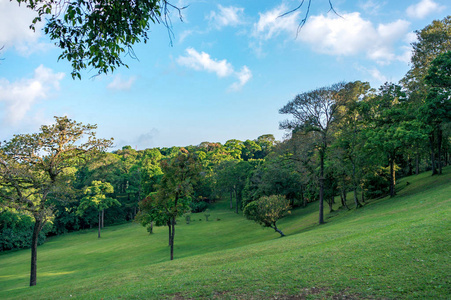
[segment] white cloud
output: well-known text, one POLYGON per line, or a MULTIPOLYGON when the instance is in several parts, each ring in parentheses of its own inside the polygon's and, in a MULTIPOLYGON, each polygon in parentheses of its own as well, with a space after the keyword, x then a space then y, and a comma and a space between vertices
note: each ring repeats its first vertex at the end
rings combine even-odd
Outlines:
POLYGON ((125 79, 119 74, 115 76, 113 80, 107 87, 108 89, 117 90, 130 90, 130 89, 135 81, 137 77, 133 76, 128 79, 125 79))
POLYGON ((37 100, 49 98, 52 90, 59 90, 59 82, 64 78, 64 73, 54 73, 52 70, 42 65, 35 69, 33 78, 19 80, 15 82, 10 82, 4 78, 0 78, 0 102, 3 102, 6 107, 3 118, 6 123, 16 124, 20 121, 24 119, 27 113, 32 107, 37 100))
POLYGON ((222 60, 218 61, 211 58, 210 55, 204 52, 199 53, 193 48, 186 49, 187 56, 181 56, 176 60, 180 64, 196 70, 204 70, 208 72, 212 72, 216 73, 218 77, 223 77, 230 76, 233 72, 233 68, 231 64, 226 61, 228 60, 222 60))
POLYGON ((199 53, 194 48, 187 48, 186 51, 187 55, 178 57, 177 62, 180 65, 199 71, 206 71, 211 73, 215 73, 218 77, 222 78, 231 76, 235 77, 239 80, 231 86, 231 90, 238 90, 242 87, 249 81, 252 76, 251 72, 247 66, 243 66, 239 72, 236 72, 233 67, 226 59, 217 61, 219 60, 212 59, 208 53, 203 52, 199 53))
POLYGON ((35 32, 29 28, 36 13, 24 5, 24 2, 20 7, 16 1, 0 0, 0 45, 5 47, 5 49, 14 47, 21 55, 27 55, 36 50, 46 46, 38 43, 42 26, 42 24, 37 24, 35 32))
POLYGON ((358 65, 354 65, 354 67, 358 70, 362 72, 370 75, 372 79, 376 81, 377 83, 382 84, 388 81, 389 81, 386 76, 381 73, 377 68, 368 68, 358 65))
POLYGON ((359 3, 359 5, 366 13, 371 14, 378 14, 382 7, 386 5, 386 1, 383 2, 379 1, 369 0, 362 3, 359 3))
POLYGON ((264 13, 259 13, 259 21, 254 24, 253 32, 253 36, 260 39, 267 40, 276 36, 277 36, 283 32, 286 32, 290 34, 294 37, 296 34, 300 21, 299 16, 301 11, 296 11, 282 17, 280 16, 290 10, 283 4, 271 10, 264 13))
POLYGON ((232 84, 230 88, 230 90, 235 91, 240 90, 252 77, 252 73, 247 66, 243 66, 240 72, 237 72, 236 75, 237 76, 239 81, 232 84))
POLYGON ((380 24, 376 29, 370 21, 362 19, 359 12, 344 14, 341 17, 331 14, 327 16, 322 15, 316 16, 312 16, 303 28, 299 36, 300 40, 306 42, 312 46, 313 50, 322 53, 333 55, 344 56, 355 55, 359 53, 366 53, 367 57, 383 64, 393 61, 396 57, 392 49, 395 42, 403 38, 406 34, 410 23, 404 20, 398 20, 394 22, 386 24, 380 24))
POLYGON ((445 8, 436 3, 432 0, 421 0, 419 3, 409 6, 406 11, 407 15, 412 18, 418 19, 422 19, 426 17, 428 15, 435 12, 439 12, 445 8))
POLYGON ((222 5, 218 5, 219 12, 212 11, 207 18, 217 29, 228 26, 235 26, 240 25, 245 23, 243 14, 244 12, 244 8, 234 7, 233 6, 227 7, 223 7, 222 5))

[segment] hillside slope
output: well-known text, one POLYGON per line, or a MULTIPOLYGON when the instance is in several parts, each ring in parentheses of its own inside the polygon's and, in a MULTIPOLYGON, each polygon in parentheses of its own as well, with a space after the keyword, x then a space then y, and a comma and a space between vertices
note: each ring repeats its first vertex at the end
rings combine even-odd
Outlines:
POLYGON ((336 212, 327 215, 326 224, 317 226, 317 203, 298 210, 280 222, 280 227, 288 236, 280 239, 273 230, 263 228, 228 210, 225 202, 216 204, 207 223, 201 213, 188 226, 181 219, 176 227, 175 260, 170 262, 166 228, 157 228, 151 236, 136 223, 106 228, 98 241, 95 230, 69 234, 51 239, 38 249, 38 286, 28 288, 30 250, 24 250, 0 254, 0 299, 159 299, 164 298, 275 299, 336 298, 360 299, 447 299, 451 297, 450 285, 451 215, 451 167, 444 169, 444 175, 431 177, 429 173, 403 179, 398 184, 399 193, 396 197, 371 201, 362 209, 336 212))

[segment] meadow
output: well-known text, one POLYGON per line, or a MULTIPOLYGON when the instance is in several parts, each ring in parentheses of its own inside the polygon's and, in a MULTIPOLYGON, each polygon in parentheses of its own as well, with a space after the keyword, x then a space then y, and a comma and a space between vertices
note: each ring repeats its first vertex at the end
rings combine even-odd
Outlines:
POLYGON ((430 176, 430 172, 398 180, 396 197, 366 201, 364 208, 348 210, 335 208, 336 212, 326 214, 326 224, 317 225, 318 202, 295 210, 277 225, 287 236, 282 238, 271 229, 261 227, 230 210, 226 201, 212 204, 208 223, 202 213, 193 215, 188 225, 182 217, 177 221, 175 241, 175 260, 169 261, 168 233, 166 227, 157 227, 151 235, 139 224, 132 223, 104 228, 100 240, 95 229, 77 232, 51 238, 43 245, 38 247, 38 282, 36 287, 28 287, 30 261, 30 250, 11 251, 0 254, 0 299, 451 299, 451 255, 451 167, 446 167, 442 176, 430 176))

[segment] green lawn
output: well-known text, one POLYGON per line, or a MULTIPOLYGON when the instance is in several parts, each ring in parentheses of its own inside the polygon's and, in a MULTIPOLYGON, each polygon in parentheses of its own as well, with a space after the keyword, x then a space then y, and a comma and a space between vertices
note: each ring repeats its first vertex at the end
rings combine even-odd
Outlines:
POLYGON ((398 195, 391 199, 387 198, 369 201, 364 208, 348 211, 342 210, 327 215, 325 225, 317 226, 317 202, 304 209, 298 209, 278 224, 288 237, 281 238, 272 229, 265 229, 228 209, 226 202, 219 202, 212 207, 208 223, 202 214, 193 215, 191 224, 187 225, 181 218, 176 226, 175 261, 169 261, 168 233, 166 227, 156 228, 153 235, 149 235, 144 228, 134 223, 105 228, 99 241, 95 229, 52 238, 38 248, 38 285, 32 288, 28 287, 30 249, 0 254, 0 299, 183 299, 188 298, 249 299, 344 299, 409 299, 451 299, 451 264, 450 260, 451 240, 451 167, 444 169, 444 175, 431 177, 429 172, 398 181, 398 195))

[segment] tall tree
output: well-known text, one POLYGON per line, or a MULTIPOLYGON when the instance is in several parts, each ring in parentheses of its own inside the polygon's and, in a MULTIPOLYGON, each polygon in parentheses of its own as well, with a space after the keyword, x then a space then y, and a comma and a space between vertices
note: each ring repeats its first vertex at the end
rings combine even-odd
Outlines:
POLYGON ((368 102, 371 112, 369 116, 368 125, 365 129, 367 139, 365 147, 373 154, 373 157, 379 156, 385 157, 389 167, 390 185, 390 196, 395 196, 396 173, 396 169, 395 165, 397 156, 401 150, 406 148, 416 141, 424 139, 424 134, 419 123, 406 114, 406 95, 401 86, 394 84, 387 83, 379 88, 379 94, 368 102))
POLYGON ((169 232, 170 260, 173 260, 174 256, 175 226, 177 217, 181 216, 188 211, 191 200, 190 197, 192 193, 193 184, 199 175, 200 171, 200 166, 195 156, 182 148, 178 155, 170 159, 161 161, 161 168, 164 174, 161 179, 158 185, 157 192, 151 195, 141 202, 140 208, 144 210, 139 216, 139 220, 147 222, 154 222, 158 226, 167 225, 169 232))
POLYGON ((5 202, 1 204, 20 210, 28 211, 33 217, 35 222, 32 239, 31 254, 30 286, 36 285, 37 277, 37 243, 39 233, 43 227, 52 215, 52 208, 49 204, 51 196, 62 192, 67 185, 64 175, 67 169, 79 162, 86 161, 112 145, 112 140, 98 139, 95 136, 96 125, 84 125, 64 117, 55 117, 56 123, 52 125, 43 125, 39 133, 17 135, 0 147, 0 197, 5 202))
POLYGON ((81 199, 80 204, 78 208, 78 212, 82 215, 86 210, 90 208, 94 208, 98 213, 98 238, 101 238, 102 217, 104 210, 114 205, 121 206, 120 202, 113 198, 107 196, 107 194, 113 194, 114 190, 113 186, 109 182, 93 181, 91 185, 85 188, 84 192, 85 196, 81 199))
POLYGON ((363 170, 361 165, 365 162, 364 154, 362 150, 363 146, 363 140, 361 135, 364 124, 364 118, 362 114, 361 104, 374 96, 374 91, 367 82, 356 81, 347 83, 339 93, 343 100, 343 104, 339 112, 341 116, 340 121, 337 127, 336 136, 334 143, 334 155, 335 161, 334 166, 337 172, 342 174, 342 197, 346 200, 346 184, 344 178, 348 176, 352 187, 354 202, 357 209, 363 205, 358 201, 357 188, 360 184, 363 170))
POLYGON ((444 127, 451 122, 451 50, 438 56, 433 60, 426 76, 425 81, 430 88, 425 101, 420 108, 420 119, 424 120, 427 125, 429 125, 429 136, 437 136, 437 146, 438 158, 437 162, 438 168, 438 174, 442 174, 442 143, 447 140, 444 134, 444 127))
POLYGON ((294 119, 281 122, 279 127, 282 129, 301 131, 306 133, 313 132, 317 133, 318 137, 316 145, 320 160, 319 165, 320 169, 319 182, 320 189, 319 204, 319 225, 324 223, 324 211, 323 207, 324 195, 324 163, 326 152, 332 136, 332 127, 338 116, 340 101, 339 93, 345 83, 339 83, 328 87, 324 87, 297 95, 295 98, 278 111, 279 113, 292 115, 294 119))
MULTIPOLYGON (((436 129, 435 124, 427 124, 432 119, 425 119, 423 115, 425 108, 427 111, 427 98, 431 88, 431 85, 426 84, 426 77, 432 61, 441 54, 446 52, 451 51, 451 16, 448 16, 441 20, 436 20, 421 30, 415 32, 417 36, 417 41, 412 43, 413 51, 411 59, 411 68, 404 77, 401 82, 406 89, 411 103, 410 108, 410 114, 418 116, 419 121, 424 122, 428 125, 436 129)), ((443 136, 436 130, 430 130, 429 135, 430 152, 432 172, 433 175, 438 173, 436 165, 436 154, 438 146, 443 143, 443 136)))

